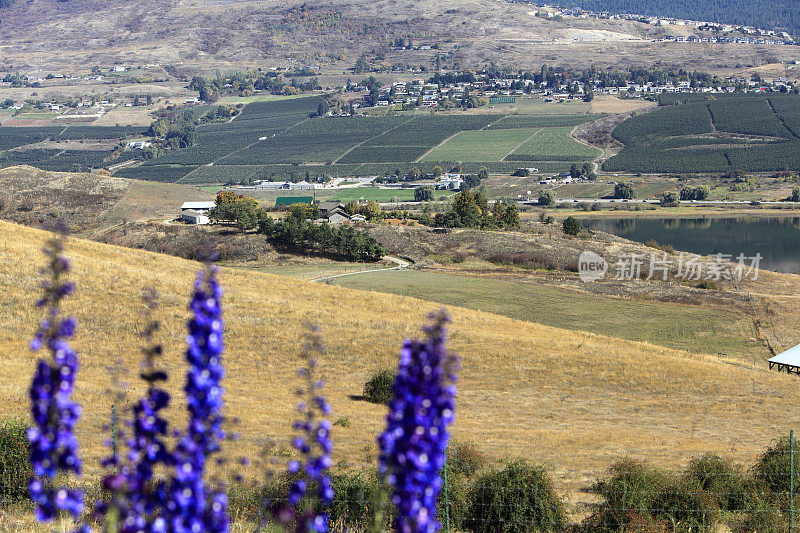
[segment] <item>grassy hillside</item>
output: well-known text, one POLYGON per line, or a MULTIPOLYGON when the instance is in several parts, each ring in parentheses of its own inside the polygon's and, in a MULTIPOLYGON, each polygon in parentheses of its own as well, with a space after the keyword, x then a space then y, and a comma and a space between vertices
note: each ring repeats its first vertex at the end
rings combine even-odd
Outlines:
MULTIPOLYGON (((495 458, 519 456, 551 465, 561 490, 575 490, 623 454, 652 457, 655 462, 675 464, 706 449, 743 457, 762 449, 775 435, 797 421, 793 400, 800 392, 800 383, 794 378, 765 371, 764 367, 590 334, 552 328, 482 312, 453 308, 452 347, 464 357, 455 432, 457 439, 473 441, 495 458)), ((235 269, 223 269, 220 276, 225 288, 227 413, 240 419, 243 438, 231 453, 255 456, 271 436, 284 442, 293 412, 293 391, 303 324, 310 322, 320 325, 329 351, 321 363, 335 417, 349 418, 350 428, 335 427, 335 462, 340 468, 370 463, 375 455, 374 437, 382 426, 383 408, 355 399, 372 370, 393 366, 402 338, 417 334, 421 319, 438 305, 413 298, 370 293, 235 269)), ((110 410, 109 367, 116 364, 130 371, 126 379, 133 379, 139 356, 135 337, 141 286, 152 285, 162 293, 161 316, 172 389, 182 384, 181 351, 187 300, 198 264, 180 259, 75 239, 68 246, 78 290, 66 306, 80 321, 76 345, 82 360, 76 391, 85 411, 78 429, 90 474, 96 471, 96 459, 102 452, 110 410)), ((34 357, 25 348, 40 313, 31 305, 37 294, 39 251, 47 233, 0 221, 0 351, 6 356, 0 368, 0 403, 6 416, 25 416, 28 406, 25 398, 34 357)), ((175 407, 171 418, 179 421, 181 410, 175 407)))
POLYGON ((514 318, 574 330, 580 330, 657 344, 689 351, 715 354, 720 352, 750 361, 762 361, 769 352, 755 339, 757 335, 751 318, 742 314, 697 306, 599 296, 586 293, 519 281, 474 277, 423 271, 391 271, 362 274, 333 279, 333 283, 347 287, 418 297, 446 304, 487 311, 514 318))

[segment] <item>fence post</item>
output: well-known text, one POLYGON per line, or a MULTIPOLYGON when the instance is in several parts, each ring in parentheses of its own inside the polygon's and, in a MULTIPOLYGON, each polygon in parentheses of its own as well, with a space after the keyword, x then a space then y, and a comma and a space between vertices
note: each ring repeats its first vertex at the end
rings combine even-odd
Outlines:
POLYGON ((445 533, 450 533, 449 493, 448 476, 448 463, 447 448, 445 451, 444 474, 444 481, 445 503, 445 520, 446 524, 445 533))
POLYGON ((790 533, 793 532, 794 501, 794 445, 793 430, 790 430, 790 520, 789 529, 790 533))
POLYGON ((115 404, 112 403, 111 410, 111 422, 112 444, 112 456, 114 460, 114 474, 117 475, 117 454, 116 431, 116 419, 115 404))

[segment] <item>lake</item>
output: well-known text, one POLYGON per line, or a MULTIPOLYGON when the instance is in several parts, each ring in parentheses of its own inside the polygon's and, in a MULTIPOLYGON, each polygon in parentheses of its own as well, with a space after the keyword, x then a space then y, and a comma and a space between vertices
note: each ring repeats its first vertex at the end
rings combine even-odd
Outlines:
POLYGON ((644 243, 653 240, 663 245, 670 244, 677 250, 704 255, 731 254, 734 259, 741 253, 748 257, 761 253, 761 268, 782 272, 798 273, 800 269, 800 217, 707 217, 701 218, 603 218, 578 219, 583 227, 607 232, 632 240, 644 243))

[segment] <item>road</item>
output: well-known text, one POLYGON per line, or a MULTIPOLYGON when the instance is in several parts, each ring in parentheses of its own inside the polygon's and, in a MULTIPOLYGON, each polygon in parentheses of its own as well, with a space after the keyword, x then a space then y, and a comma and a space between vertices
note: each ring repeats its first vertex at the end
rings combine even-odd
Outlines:
POLYGON ((391 256, 385 256, 382 258, 395 263, 397 266, 386 268, 372 269, 328 276, 312 279, 309 281, 320 282, 326 282, 332 279, 341 277, 367 273, 394 270, 406 269, 412 263, 399 258, 391 256))
MULTIPOLYGON (((597 198, 558 198, 555 203, 560 204, 587 203, 609 204, 611 203, 646 204, 651 204, 656 205, 660 204, 660 200, 654 199, 631 199, 627 200, 619 199, 597 198)), ((703 206, 726 205, 749 205, 753 202, 745 200, 740 201, 730 200, 704 200, 700 201, 688 200, 679 201, 680 205, 703 206)), ((792 205, 792 202, 772 201, 759 201, 759 205, 792 205)), ((534 201, 522 202, 529 205, 538 205, 538 201, 534 201)))

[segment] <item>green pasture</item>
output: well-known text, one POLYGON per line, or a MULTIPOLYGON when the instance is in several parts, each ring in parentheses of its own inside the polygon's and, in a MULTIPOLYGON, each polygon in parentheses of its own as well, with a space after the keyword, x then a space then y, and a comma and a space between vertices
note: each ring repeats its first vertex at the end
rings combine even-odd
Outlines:
POLYGON ((715 354, 722 352, 728 355, 750 360, 762 358, 766 352, 762 346, 748 341, 756 335, 751 319, 739 314, 694 306, 606 297, 530 283, 420 271, 403 270, 360 274, 331 280, 335 284, 347 287, 415 297, 449 305, 453 305, 500 314, 513 318, 573 330, 585 331, 696 352, 715 354))

